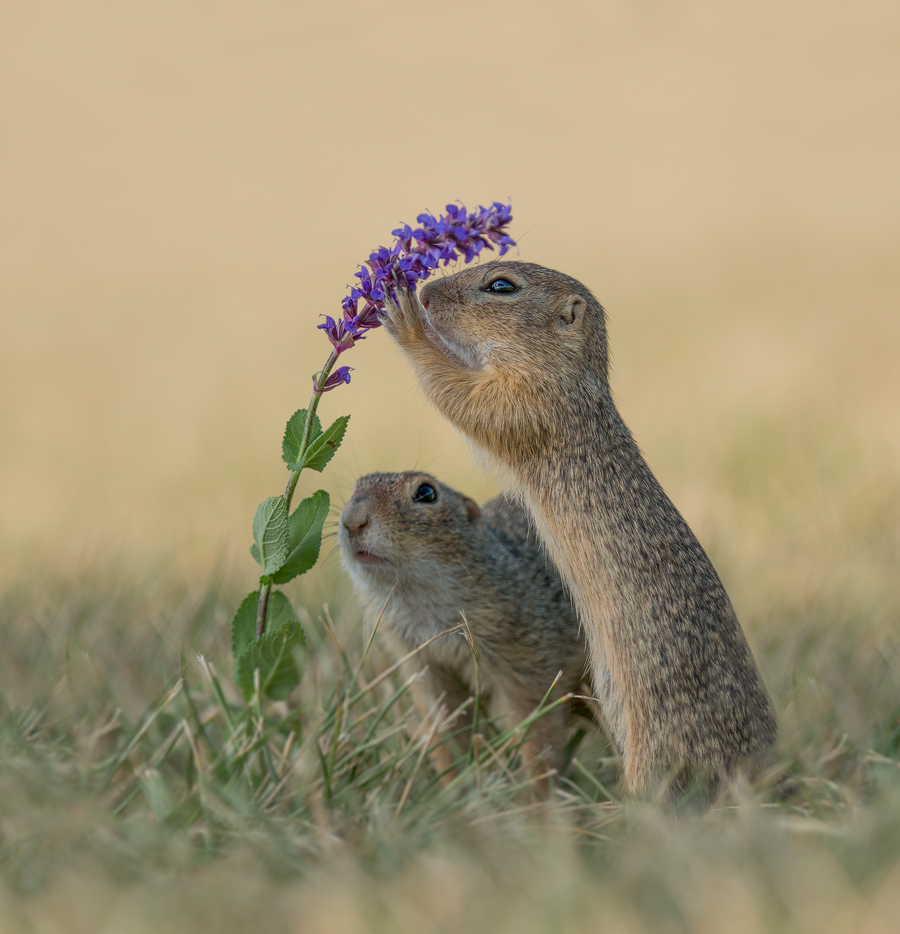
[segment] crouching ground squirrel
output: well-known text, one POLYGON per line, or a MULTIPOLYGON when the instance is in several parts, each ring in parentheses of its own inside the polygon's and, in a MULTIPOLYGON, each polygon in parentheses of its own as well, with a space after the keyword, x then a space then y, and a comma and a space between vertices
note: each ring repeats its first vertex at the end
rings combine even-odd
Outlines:
MULTIPOLYGON (((424 473, 370 474, 359 479, 341 514, 338 533, 344 565, 364 599, 370 622, 384 610, 380 629, 397 652, 405 654, 434 636, 467 620, 478 651, 480 691, 490 702, 490 712, 509 712, 517 723, 532 713, 562 671, 553 695, 581 691, 587 676, 586 652, 572 604, 562 582, 530 527, 527 511, 503 494, 483 507, 424 473)), ((426 695, 416 697, 420 705, 429 705, 443 695, 446 708, 452 712, 467 700, 475 689, 474 658, 461 632, 455 632, 434 641, 419 654, 427 664, 426 695)), ((563 704, 536 720, 523 747, 523 760, 530 768, 542 753, 540 768, 560 768, 565 746, 565 710, 563 704)), ((450 765, 453 755, 442 745, 436 759, 440 769, 450 765)), ((454 723, 454 730, 471 724, 471 707, 454 723)))
POLYGON ((623 759, 625 778, 634 793, 647 793, 661 781, 705 772, 720 776, 757 769, 777 730, 773 708, 727 594, 707 555, 648 467, 615 405, 609 388, 605 312, 589 290, 577 280, 534 264, 507 262, 473 267, 428 283, 419 296, 400 289, 383 323, 411 362, 426 395, 446 417, 503 468, 534 517, 538 533, 573 595, 587 638, 594 674, 594 690, 623 759))

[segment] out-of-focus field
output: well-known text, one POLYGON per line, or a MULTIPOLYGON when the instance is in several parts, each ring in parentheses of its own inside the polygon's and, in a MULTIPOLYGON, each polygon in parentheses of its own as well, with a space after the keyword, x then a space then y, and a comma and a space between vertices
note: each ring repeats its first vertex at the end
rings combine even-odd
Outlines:
MULTIPOLYGON (((860 3, 459 2, 454 4, 82 2, 7 5, 0 34, 0 721, 0 926, 13 930, 564 931, 596 930, 889 931, 900 913, 900 166, 900 6, 887 0, 860 3), (199 650, 227 669, 227 616, 253 582, 249 528, 255 504, 284 487, 279 445, 285 419, 308 399, 311 375, 327 354, 317 315, 335 311, 358 262, 400 222, 456 198, 472 204, 511 197, 521 258, 564 270, 589 284, 609 311, 616 397, 651 464, 710 552, 730 591, 782 715, 782 762, 803 788, 802 803, 757 793, 754 805, 679 824, 623 807, 608 834, 560 819, 494 821, 489 807, 462 828, 405 834, 390 822, 356 840, 312 807, 316 856, 297 857, 283 816, 251 816, 221 852, 139 814, 114 816, 93 778, 100 732, 118 706, 132 724, 199 650)), ((499 487, 422 398, 387 336, 378 332, 347 356, 354 382, 322 400, 323 418, 353 413, 346 442, 322 479, 339 505, 359 473, 421 466, 480 499, 499 487)), ((358 619, 333 556, 290 591, 314 620, 326 601, 343 636, 358 654, 358 619)))

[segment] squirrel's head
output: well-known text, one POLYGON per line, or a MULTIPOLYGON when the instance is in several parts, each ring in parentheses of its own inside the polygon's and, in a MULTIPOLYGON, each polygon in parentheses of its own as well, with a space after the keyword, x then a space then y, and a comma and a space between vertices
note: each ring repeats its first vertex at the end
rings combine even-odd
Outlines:
POLYGON ((438 585, 464 565, 481 530, 481 510, 474 501, 444 485, 428 474, 415 472, 370 474, 359 478, 340 516, 338 535, 345 567, 356 583, 368 589, 374 584, 392 584, 398 580, 438 585))
POLYGON ((605 381, 607 369, 607 348, 604 310, 588 289, 578 281, 564 274, 530 263, 496 261, 467 268, 447 277, 431 279, 419 294, 428 327, 447 354, 468 367, 479 369, 489 367, 512 373, 520 371, 533 378, 535 374, 569 376, 572 367, 582 374, 587 370, 605 381))

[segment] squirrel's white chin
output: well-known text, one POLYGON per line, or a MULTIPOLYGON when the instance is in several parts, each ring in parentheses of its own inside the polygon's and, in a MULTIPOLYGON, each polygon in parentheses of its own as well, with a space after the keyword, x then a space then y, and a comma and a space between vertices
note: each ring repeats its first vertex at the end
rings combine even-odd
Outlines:
POLYGON ((454 362, 469 369, 479 370, 484 369, 485 363, 480 354, 473 348, 467 347, 454 338, 452 334, 447 334, 438 330, 425 312, 425 330, 428 335, 444 354, 454 362))

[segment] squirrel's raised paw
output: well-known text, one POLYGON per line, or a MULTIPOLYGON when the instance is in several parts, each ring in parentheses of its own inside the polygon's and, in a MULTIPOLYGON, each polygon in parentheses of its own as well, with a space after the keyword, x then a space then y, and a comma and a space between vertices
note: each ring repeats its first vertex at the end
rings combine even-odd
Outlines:
POLYGON ((390 335, 396 340, 401 341, 405 337, 417 336, 423 329, 423 310, 415 292, 410 289, 398 287, 395 291, 395 299, 387 296, 384 304, 385 310, 381 317, 382 323, 390 335))

